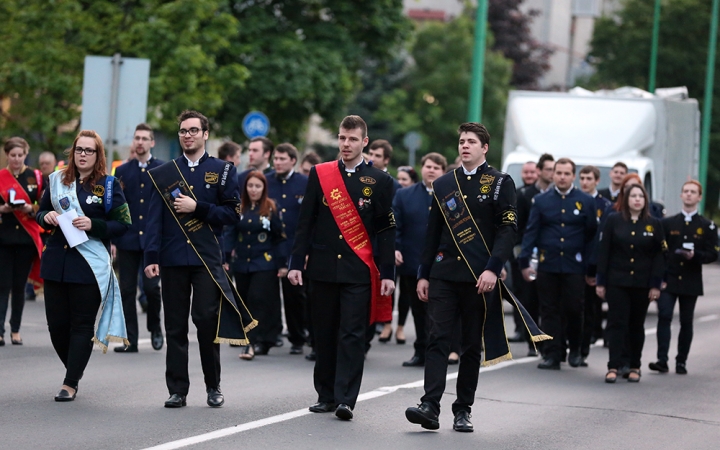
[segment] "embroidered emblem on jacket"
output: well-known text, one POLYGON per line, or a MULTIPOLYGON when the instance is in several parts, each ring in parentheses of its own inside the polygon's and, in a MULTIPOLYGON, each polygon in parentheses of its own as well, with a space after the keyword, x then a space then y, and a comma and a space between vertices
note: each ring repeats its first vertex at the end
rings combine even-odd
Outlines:
POLYGON ((359 178, 360 181, 365 184, 376 184, 376 180, 374 178, 367 176, 363 176, 359 178))
POLYGON ((217 173, 211 172, 207 172, 204 177, 204 181, 209 184, 217 184, 219 179, 219 174, 217 173))
POLYGON ((494 182, 495 178, 496 177, 488 174, 483 174, 480 179, 479 181, 481 185, 490 185, 494 182))
POLYGON ((104 195, 105 191, 104 186, 100 185, 94 185, 93 188, 92 192, 95 196, 99 196, 100 197, 104 195))

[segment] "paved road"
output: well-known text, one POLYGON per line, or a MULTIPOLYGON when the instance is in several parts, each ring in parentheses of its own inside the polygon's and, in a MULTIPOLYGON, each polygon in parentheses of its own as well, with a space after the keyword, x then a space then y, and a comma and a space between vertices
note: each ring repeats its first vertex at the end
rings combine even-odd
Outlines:
MULTIPOLYGON (((175 411, 161 407, 167 396, 164 380, 164 351, 153 351, 145 334, 138 355, 93 354, 75 402, 62 404, 51 400, 63 380, 63 369, 49 342, 42 302, 28 302, 22 330, 25 345, 0 347, 0 411, 0 449, 125 449, 166 448, 214 449, 259 448, 327 449, 334 448, 392 449, 419 448, 563 449, 656 448, 718 449, 720 440, 720 365, 717 348, 720 337, 720 265, 707 268, 707 295, 698 303, 694 341, 687 376, 654 374, 644 368, 641 384, 623 382, 608 386, 603 381, 608 351, 595 347, 591 353, 588 368, 573 369, 565 365, 559 373, 536 370, 537 358, 525 358, 526 346, 513 343, 514 361, 482 370, 473 417, 476 433, 468 434, 452 432, 450 405, 454 399, 454 366, 443 403, 440 431, 431 433, 405 421, 404 409, 417 403, 422 393, 422 369, 400 367, 412 354, 411 345, 374 344, 367 361, 361 396, 353 422, 342 422, 329 414, 311 414, 305 409, 316 399, 312 384, 312 364, 297 356, 289 355, 287 345, 251 362, 238 360, 236 349, 222 347, 224 408, 207 408, 196 344, 191 343, 191 387, 187 407, 175 411)), ((656 314, 653 304, 646 325, 648 335, 644 355, 644 366, 654 359, 656 314)), ((408 328, 408 344, 412 342, 412 327, 408 328)))

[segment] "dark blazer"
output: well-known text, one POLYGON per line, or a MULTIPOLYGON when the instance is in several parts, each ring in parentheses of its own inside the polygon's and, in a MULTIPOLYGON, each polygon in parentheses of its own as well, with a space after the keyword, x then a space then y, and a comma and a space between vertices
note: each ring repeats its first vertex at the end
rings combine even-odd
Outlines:
POLYGON ((517 221, 518 225, 517 242, 519 244, 521 243, 526 229, 532 205, 532 199, 537 195, 541 193, 536 184, 530 184, 522 187, 517 190, 517 221))
POLYGON ((598 190, 598 194, 609 201, 613 204, 617 201, 618 196, 612 196, 610 192, 610 187, 598 190))
POLYGON ((396 219, 396 249, 402 253, 403 259, 403 264, 397 267, 398 274, 402 276, 416 277, 426 236, 429 214, 434 197, 426 188, 425 183, 419 182, 411 186, 398 190, 395 195, 392 208, 396 219))
POLYGON ((226 254, 226 261, 231 261, 232 272, 241 273, 249 273, 263 271, 275 271, 286 266, 287 254, 283 252, 284 248, 280 245, 286 240, 283 223, 278 212, 274 210, 270 217, 261 217, 257 209, 250 209, 241 215, 234 227, 230 227, 235 253, 234 259, 226 254))
POLYGON ((613 212, 612 208, 613 204, 599 193, 594 197, 598 227, 596 233, 588 259, 588 266, 587 275, 591 277, 596 276, 597 260, 597 256, 600 234, 602 231, 607 220, 608 215, 613 212))
POLYGON ((146 168, 140 168, 138 160, 132 160, 125 163, 116 168, 115 175, 122 187, 131 213, 132 223, 127 233, 120 237, 113 240, 113 244, 119 249, 131 251, 140 251, 144 250, 145 236, 144 228, 147 222, 151 195, 155 188, 149 176, 148 171, 163 164, 165 162, 152 157, 148 160, 146 168))
MULTIPOLYGON (((51 236, 47 239, 41 260, 41 278, 52 281, 88 284, 95 284, 96 280, 87 262, 76 248, 70 248, 60 228, 45 223, 44 218, 47 213, 54 210, 50 196, 50 189, 45 189, 36 219, 40 226, 51 231, 51 236)), ((116 178, 113 184, 112 208, 106 215, 103 195, 95 196, 100 200, 96 203, 92 202, 88 204, 87 199, 94 196, 93 189, 100 187, 104 190, 106 176, 102 176, 92 187, 85 188, 80 182, 76 182, 76 188, 78 200, 85 215, 90 218, 92 223, 91 230, 87 232, 88 236, 100 239, 110 253, 110 240, 126 233, 129 228, 131 218, 120 216, 126 202, 121 186, 116 178)))
POLYGON ((665 252, 667 246, 661 220, 651 216, 646 219, 641 219, 636 221, 624 219, 621 213, 613 212, 608 218, 600 237, 598 253, 597 274, 597 285, 602 286, 612 285, 626 287, 649 288, 660 288, 665 268, 665 252))
MULTIPOLYGON (((12 212, 0 214, 0 245, 35 245, 31 237, 23 227, 12 212)), ((42 193, 39 188, 38 181, 34 170, 30 168, 26 168, 26 170, 20 173, 16 178, 16 180, 26 192, 33 203, 40 200, 42 193)), ((0 205, 6 203, 0 195, 0 205)), ((47 185, 43 183, 43 189, 47 185)))
POLYGON ((666 218, 662 221, 668 246, 668 257, 665 278, 667 285, 666 290, 673 294, 695 296, 703 295, 702 264, 712 263, 718 259, 718 240, 717 227, 713 222, 698 214, 694 214, 690 222, 685 221, 684 215, 680 213, 674 216, 666 218), (694 257, 689 260, 675 251, 683 248, 683 243, 694 243, 694 257))
POLYGON ((287 178, 282 178, 276 175, 275 171, 271 171, 266 175, 267 179, 268 196, 276 202, 281 213, 287 239, 280 244, 283 248, 282 251, 286 256, 290 254, 299 218, 300 210, 308 183, 308 177, 300 173, 294 172, 287 178))
MULTIPOLYGON (((370 283, 370 271, 345 241, 326 203, 315 167, 310 172, 307 189, 301 208, 298 225, 289 266, 289 270, 303 270, 306 255, 309 256, 306 272, 309 279, 334 283, 370 283)), ((341 159, 337 163, 349 194, 356 207, 371 240, 377 243, 375 258, 382 279, 395 279, 394 253, 395 223, 392 211, 392 178, 384 172, 363 162, 356 168, 354 173, 347 172, 341 159)))
POLYGON ((568 194, 560 194, 555 187, 534 197, 529 219, 522 243, 522 250, 518 259, 520 268, 524 269, 529 267, 529 260, 535 247, 538 249, 539 269, 546 272, 584 274, 587 269, 587 265, 597 228, 596 208, 594 199, 577 188, 573 188, 568 194))
MULTIPOLYGON (((510 176, 491 167, 486 162, 476 169, 475 175, 466 175, 462 166, 440 177, 457 177, 469 210, 491 252, 478 255, 485 270, 490 270, 499 276, 504 265, 511 255, 516 238, 517 229, 516 206, 516 191, 513 180, 510 176), (494 177, 488 194, 482 194, 480 180, 484 174, 494 177), (499 185, 500 189, 497 195, 493 195, 499 185)), ((433 200, 429 215, 426 239, 418 272, 418 279, 436 278, 449 281, 470 282, 474 283, 477 281, 458 251, 437 200, 433 200)))
MULTIPOLYGON (((222 245, 222 225, 234 225, 239 218, 235 208, 239 206, 236 171, 232 163, 220 160, 205 153, 199 160, 199 166, 190 168, 184 155, 174 159, 197 200, 197 205, 193 217, 209 225, 222 245), (226 165, 230 165, 227 178, 223 181, 222 176, 226 165), (206 182, 206 174, 210 174, 209 179, 215 179, 214 183, 206 182)), ((160 264, 160 266, 199 266, 204 265, 191 246, 187 244, 187 239, 169 210, 157 189, 153 189, 150 200, 150 214, 146 225, 145 258, 145 266, 152 264, 160 264)))

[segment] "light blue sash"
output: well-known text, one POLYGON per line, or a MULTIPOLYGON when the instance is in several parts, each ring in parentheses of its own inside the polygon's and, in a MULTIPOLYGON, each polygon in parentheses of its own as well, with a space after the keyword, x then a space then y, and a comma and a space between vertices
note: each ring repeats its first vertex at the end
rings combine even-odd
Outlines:
MULTIPOLYGON (((129 345, 119 286, 113 270, 111 258, 106 248, 100 239, 88 236, 89 240, 75 247, 85 259, 89 265, 96 279, 101 295, 101 312, 93 340, 106 353, 110 341, 123 343, 129 345)), ((76 181, 69 186, 62 184, 63 171, 56 171, 50 175, 49 180, 51 200, 54 208, 58 214, 62 214, 73 208, 80 217, 85 215, 79 202, 76 191, 76 181)))

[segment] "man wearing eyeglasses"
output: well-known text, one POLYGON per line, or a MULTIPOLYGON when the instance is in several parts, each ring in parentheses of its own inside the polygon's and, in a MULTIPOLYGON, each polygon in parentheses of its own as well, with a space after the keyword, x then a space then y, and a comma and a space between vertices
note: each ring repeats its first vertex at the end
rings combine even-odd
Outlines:
POLYGON ((235 223, 238 219, 239 202, 235 168, 233 164, 208 155, 204 148, 209 134, 208 118, 196 111, 185 111, 178 117, 179 129, 178 133, 183 155, 151 171, 150 176, 154 188, 150 201, 151 214, 147 225, 145 253, 145 274, 150 277, 161 276, 165 326, 167 339, 166 382, 170 396, 164 407, 175 408, 186 406, 186 399, 189 389, 188 358, 188 314, 196 326, 200 355, 207 395, 207 406, 220 407, 225 403, 220 388, 220 342, 226 342, 244 345, 248 343, 245 331, 256 325, 245 309, 242 316, 238 305, 242 305, 222 266, 221 235, 223 226, 235 223))
MULTIPOLYGON (((136 302, 137 279, 139 270, 143 261, 143 251, 145 247, 145 226, 148 219, 150 195, 154 189, 148 174, 149 170, 165 163, 153 157, 151 151, 155 144, 153 130, 149 125, 142 123, 136 127, 131 147, 135 154, 135 158, 119 166, 116 170, 115 175, 123 189, 131 213, 132 223, 127 233, 113 241, 119 269, 119 280, 124 312, 130 345, 126 347, 115 347, 114 351, 120 353, 137 353, 139 331, 136 302)), ((164 342, 160 321, 161 297, 159 278, 150 278, 143 274, 142 288, 147 299, 147 329, 151 334, 151 342, 154 350, 161 350, 164 342)))

